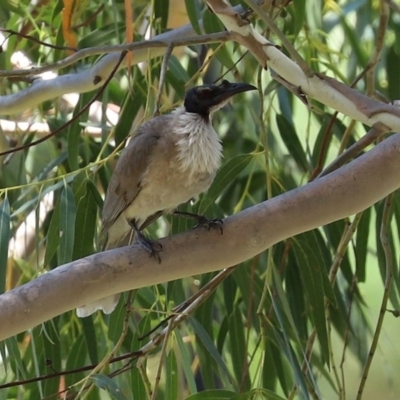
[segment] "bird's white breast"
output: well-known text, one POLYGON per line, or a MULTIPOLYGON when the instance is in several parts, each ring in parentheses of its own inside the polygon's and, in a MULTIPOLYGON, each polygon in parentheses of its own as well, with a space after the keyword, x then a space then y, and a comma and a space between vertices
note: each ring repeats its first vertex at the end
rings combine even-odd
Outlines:
POLYGON ((179 168, 183 171, 190 171, 192 175, 201 174, 214 174, 219 167, 222 155, 222 146, 219 138, 212 125, 210 120, 205 118, 198 114, 185 112, 181 107, 174 111, 177 116, 174 130, 177 137, 176 144, 178 151, 178 159, 180 164, 179 168))

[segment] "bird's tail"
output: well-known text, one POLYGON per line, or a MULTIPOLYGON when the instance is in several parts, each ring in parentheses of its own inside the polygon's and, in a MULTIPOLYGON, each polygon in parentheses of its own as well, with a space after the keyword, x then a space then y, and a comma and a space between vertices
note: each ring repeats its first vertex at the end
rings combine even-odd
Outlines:
POLYGON ((102 310, 106 314, 110 314, 117 306, 120 294, 114 294, 116 295, 109 296, 95 301, 82 306, 76 309, 76 313, 78 317, 82 318, 87 317, 94 313, 94 312, 98 310, 102 310))
MULTIPOLYGON (((106 314, 110 314, 117 306, 120 294, 113 294, 115 295, 108 296, 87 304, 81 306, 76 309, 76 313, 78 317, 83 318, 89 316, 98 310, 102 311, 106 314)), ((106 237, 103 244, 102 249, 103 251, 127 245, 131 243, 133 239, 133 232, 130 232, 130 235, 124 235, 121 240, 114 240, 110 241, 110 236, 106 237)))

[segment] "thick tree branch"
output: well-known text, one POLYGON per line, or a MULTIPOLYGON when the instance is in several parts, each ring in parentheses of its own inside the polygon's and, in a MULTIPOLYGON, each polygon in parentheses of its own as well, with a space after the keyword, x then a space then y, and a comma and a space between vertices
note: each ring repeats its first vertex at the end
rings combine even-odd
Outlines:
MULTIPOLYGON (((36 79, 31 86, 15 94, 0 96, 0 115, 14 114, 35 106, 44 101, 69 93, 82 93, 92 91, 101 86, 119 60, 122 49, 128 49, 133 52, 132 65, 163 55, 168 46, 181 46, 186 45, 226 41, 230 36, 229 32, 224 32, 194 37, 190 37, 191 27, 184 28, 167 32, 158 36, 153 40, 117 46, 105 46, 97 48, 84 49, 60 62, 49 66, 29 70, 9 71, 0 71, 0 76, 30 75, 60 68, 73 63, 82 58, 95 54, 100 54, 106 50, 115 52, 106 55, 90 68, 77 73, 63 75, 47 80, 36 79)), ((119 68, 126 67, 124 62, 119 68)))
POLYGON ((0 325, 0 341, 80 305, 111 294, 222 269, 242 262, 258 254, 281 240, 360 212, 400 187, 398 172, 400 168, 400 134, 395 134, 378 145, 372 150, 331 174, 227 218, 224 222, 224 234, 211 230, 197 229, 160 240, 163 248, 161 265, 143 250, 135 247, 126 247, 96 254, 59 267, 26 284, 0 296, 0 320, 7 322, 0 325))

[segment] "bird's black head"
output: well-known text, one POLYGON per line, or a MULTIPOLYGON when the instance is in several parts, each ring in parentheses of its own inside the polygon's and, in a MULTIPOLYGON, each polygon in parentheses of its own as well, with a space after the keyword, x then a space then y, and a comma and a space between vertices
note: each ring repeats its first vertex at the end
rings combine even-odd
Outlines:
POLYGON ((233 95, 250 90, 256 90, 256 87, 245 83, 231 83, 224 79, 220 85, 209 84, 195 87, 186 92, 184 105, 187 112, 199 114, 206 117, 212 112, 217 110, 226 104, 233 95))

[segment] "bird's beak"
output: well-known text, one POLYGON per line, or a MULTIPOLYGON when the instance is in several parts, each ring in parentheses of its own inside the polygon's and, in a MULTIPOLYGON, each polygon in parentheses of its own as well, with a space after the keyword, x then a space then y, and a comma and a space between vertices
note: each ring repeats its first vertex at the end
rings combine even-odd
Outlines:
POLYGON ((257 88, 252 85, 245 83, 231 83, 227 81, 223 81, 219 87, 219 89, 216 93, 214 97, 215 104, 223 103, 231 97, 239 93, 252 90, 257 90, 257 88))

